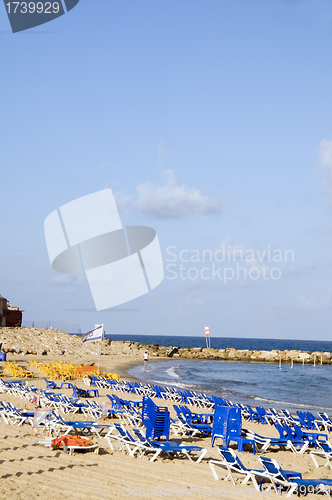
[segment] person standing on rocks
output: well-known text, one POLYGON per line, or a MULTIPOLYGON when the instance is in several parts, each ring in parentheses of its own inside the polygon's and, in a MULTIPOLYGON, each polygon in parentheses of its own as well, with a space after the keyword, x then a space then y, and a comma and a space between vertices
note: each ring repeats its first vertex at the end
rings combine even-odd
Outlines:
POLYGON ((146 350, 144 353, 144 368, 146 371, 148 360, 148 354, 146 350))

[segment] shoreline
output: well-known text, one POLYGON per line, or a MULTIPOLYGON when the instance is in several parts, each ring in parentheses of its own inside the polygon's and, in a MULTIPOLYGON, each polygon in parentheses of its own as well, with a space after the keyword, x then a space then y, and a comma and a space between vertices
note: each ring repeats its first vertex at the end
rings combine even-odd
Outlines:
MULTIPOLYGON (((155 380, 156 372, 151 373, 138 370, 134 375, 128 375, 125 371, 136 367, 140 368, 142 364, 133 360, 129 363, 120 363, 119 367, 124 377, 129 377, 133 380, 152 385, 171 387, 177 390, 187 390, 205 393, 210 396, 215 396, 238 403, 255 407, 263 407, 266 409, 272 406, 280 410, 285 408, 295 414, 296 411, 308 411, 315 413, 322 411, 332 414, 332 406, 324 403, 311 397, 307 400, 295 400, 286 392, 280 395, 274 393, 267 395, 259 391, 258 394, 252 393, 252 388, 247 389, 248 392, 239 392, 231 386, 232 382, 222 388, 218 389, 201 382, 197 378, 195 381, 179 378, 167 379, 167 367, 163 367, 155 380)), ((178 363, 185 364, 194 361, 216 361, 214 360, 198 360, 163 358, 151 359, 151 363, 161 362, 162 363, 166 362, 171 367, 178 363)), ((231 361, 223 360, 219 360, 226 364, 232 363, 231 361)), ((271 363, 264 363, 268 366, 271 363)), ((288 373, 283 370, 283 374, 288 373)), ((236 379, 238 375, 235 374, 236 379)), ((262 365, 263 363, 257 363, 262 365)))
MULTIPOLYGON (((292 411, 307 408, 302 411, 326 411, 332 414, 332 408, 320 404, 313 401, 303 404, 299 402, 289 401, 285 401, 272 395, 271 398, 258 394, 253 398, 250 393, 241 393, 233 392, 232 388, 228 387, 219 390, 203 386, 197 381, 183 382, 183 390, 193 390, 197 392, 203 392, 211 396, 213 395, 252 406, 263 406, 267 408, 272 405, 276 407, 283 408, 287 407, 292 411), (189 384, 191 387, 185 387, 189 384)), ((153 385, 167 386, 179 389, 179 386, 176 380, 170 380, 154 381, 152 376, 147 381, 145 376, 140 377, 128 373, 128 370, 138 367, 143 366, 143 358, 130 354, 119 353, 114 355, 101 354, 100 361, 100 365, 104 373, 117 373, 121 379, 133 382, 147 383, 153 385)), ((29 360, 34 360, 44 363, 48 363, 59 360, 59 356, 49 355, 36 356, 34 355, 18 355, 9 353, 7 356, 7 361, 15 361, 30 372, 29 360)), ((148 366, 156 363, 175 363, 180 362, 184 363, 194 361, 215 361, 232 362, 232 360, 198 359, 159 357, 151 357, 148 362, 148 366)), ((95 355, 85 356, 71 356, 67 355, 61 357, 64 362, 72 362, 75 364, 96 364, 97 359, 95 355)), ((32 370, 34 375, 33 379, 25 379, 32 381, 43 380, 43 375, 36 370, 32 370)), ((4 371, 5 361, 0 361, 0 371, 4 371)), ((14 378, 7 375, 4 380, 11 380, 14 378)), ((80 379, 76 379, 75 383, 80 383, 80 379)), ((264 364, 261 361, 253 364, 264 364)), ((269 365, 272 363, 265 363, 269 365)))
MULTIPOLYGON (((301 402, 301 400, 296 401, 287 394, 283 395, 273 394, 267 395, 261 392, 257 394, 253 394, 251 390, 244 388, 244 392, 232 388, 232 381, 225 385, 219 389, 215 387, 209 387, 209 384, 203 384, 198 380, 182 382, 182 388, 180 380, 169 380, 167 376, 163 377, 165 369, 161 370, 159 380, 154 380, 153 374, 146 376, 142 369, 142 374, 138 371, 133 374, 128 374, 128 370, 138 367, 143 366, 143 356, 135 354, 119 352, 111 354, 102 354, 100 360, 100 365, 105 373, 118 373, 122 379, 132 382, 137 382, 153 384, 170 387, 187 389, 205 393, 252 406, 262 406, 266 408, 270 407, 271 405, 279 408, 287 408, 292 412, 297 410, 317 412, 320 411, 325 411, 331 414, 332 409, 325 404, 312 398, 308 401, 301 402)), ((42 355, 40 356, 8 353, 7 358, 8 361, 16 361, 30 372, 29 360, 35 360, 41 362, 48 363, 59 360, 59 356, 53 355, 42 355)), ((155 363, 184 363, 194 361, 208 361, 208 360, 200 358, 191 359, 178 357, 173 358, 157 356, 150 356, 148 363, 150 366, 155 363)), ((90 355, 82 356, 77 353, 76 355, 65 355, 60 358, 65 362, 72 362, 75 364, 96 364, 97 358, 96 354, 90 355)), ((33 369, 35 380, 42 380, 42 374, 33 369)), ((4 369, 5 362, 0 361, 0 371, 4 369)), ((5 380, 9 380, 13 378, 5 376, 5 380)), ((225 362, 234 360, 218 360, 225 362)), ((256 364, 260 365, 264 363, 260 361, 256 364)), ((209 361, 215 361, 215 359, 210 359, 209 361)), ((266 363, 266 365, 271 365, 271 363, 266 363)))
MULTIPOLYGON (((303 403, 300 395, 295 398, 287 390, 279 392, 278 387, 282 378, 273 374, 275 367, 279 362, 287 370, 291 363, 297 366, 294 376, 298 371, 299 364, 308 366, 304 373, 311 373, 310 365, 317 364, 332 365, 332 352, 280 351, 275 349, 269 350, 253 351, 233 348, 221 349, 198 347, 189 348, 154 344, 144 344, 134 341, 106 340, 101 343, 101 366, 105 373, 117 373, 124 379, 186 389, 191 387, 198 392, 203 392, 251 405, 262 405, 266 407, 273 405, 286 406, 294 408, 310 408, 312 412, 322 408, 330 413, 331 410, 318 394, 317 398, 313 389, 303 395, 303 403), (137 366, 143 366, 143 354, 148 351, 148 364, 152 367, 153 363, 171 361, 184 364, 193 360, 204 361, 241 362, 248 365, 253 364, 258 368, 251 367, 243 368, 226 364, 225 369, 228 373, 227 381, 221 382, 216 376, 210 380, 201 379, 198 374, 196 378, 187 374, 182 381, 163 374, 163 367, 158 378, 155 373, 146 374, 138 368, 128 375, 128 371, 137 366), (237 390, 235 386, 231 371, 237 372, 260 373, 263 378, 269 373, 273 390, 262 389, 258 390, 245 384, 247 380, 242 380, 237 390), (258 366, 264 364, 266 369, 258 366)), ((71 361, 75 364, 97 364, 99 343, 93 342, 83 343, 81 337, 50 329, 20 328, 0 328, 0 340, 3 344, 3 352, 9 361, 18 361, 30 372, 29 360, 33 359, 47 363, 57 360, 67 362, 71 361)), ((167 342, 176 342, 177 338, 167 338, 167 342)), ((0 361, 0 368, 5 366, 0 361)), ((35 374, 39 379, 42 374, 35 374)), ((159 371, 154 368, 151 372, 159 371)))
MULTIPOLYGON (((125 358, 121 359, 117 359, 112 369, 114 369, 114 373, 118 373, 122 378, 129 381, 138 382, 142 382, 142 380, 133 376, 128 374, 128 370, 137 366, 143 366, 143 359, 141 364, 138 359, 134 359, 129 360, 125 358)), ((167 358, 149 359, 147 364, 151 363, 155 363, 167 361, 171 361, 171 358, 167 358)), ((105 358, 110 356, 104 356, 105 358)))

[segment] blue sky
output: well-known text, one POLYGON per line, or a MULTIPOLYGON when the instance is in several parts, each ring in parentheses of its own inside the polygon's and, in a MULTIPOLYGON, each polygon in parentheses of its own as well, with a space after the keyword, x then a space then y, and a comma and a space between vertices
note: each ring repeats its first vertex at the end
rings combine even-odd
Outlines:
MULTIPOLYGON (((128 333, 165 335, 204 335, 204 326, 210 326, 211 335, 243 337, 330 339, 332 294, 332 63, 332 2, 328 0, 211 0, 151 1, 81 0, 71 12, 45 25, 12 35, 4 6, 0 11, 1 73, 1 180, 0 293, 25 310, 24 320, 67 322, 88 330, 96 323, 104 322, 107 333, 128 333), (96 312, 85 275, 61 275, 52 270, 47 254, 43 226, 46 216, 64 203, 105 188, 114 190, 123 225, 147 225, 156 229, 164 257, 165 280, 151 292, 114 310, 96 312), (295 262, 246 262, 246 269, 280 268, 280 279, 212 279, 212 262, 208 263, 210 279, 201 279, 202 263, 183 263, 185 279, 170 279, 168 246, 177 250, 220 250, 224 246, 242 251, 293 250, 295 262), (186 273, 191 266, 198 270, 198 279, 189 279, 186 273)), ((218 267, 236 269, 237 262, 214 264, 218 267)))

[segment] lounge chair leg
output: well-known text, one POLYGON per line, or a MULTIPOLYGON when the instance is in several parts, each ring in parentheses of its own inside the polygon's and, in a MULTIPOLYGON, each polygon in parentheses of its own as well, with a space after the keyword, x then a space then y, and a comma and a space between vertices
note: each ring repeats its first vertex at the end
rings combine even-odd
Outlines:
POLYGON ((160 447, 160 450, 159 448, 150 460, 152 462, 158 457, 162 450, 160 447))
POLYGON ((203 459, 207 452, 207 449, 204 449, 202 453, 196 462, 196 463, 200 463, 202 459, 203 459))
POLYGON ((292 485, 291 485, 287 491, 285 496, 288 497, 292 496, 296 489, 297 489, 298 485, 296 483, 292 485))
POLYGON ((310 455, 313 461, 315 466, 317 467, 315 468, 319 468, 319 466, 316 459, 314 455, 310 453, 310 455))
POLYGON ((112 451, 114 451, 114 447, 113 446, 110 438, 108 437, 106 437, 106 439, 112 451))
POLYGON ((219 480, 214 466, 213 463, 209 462, 209 465, 215 480, 219 481, 217 480, 219 480))

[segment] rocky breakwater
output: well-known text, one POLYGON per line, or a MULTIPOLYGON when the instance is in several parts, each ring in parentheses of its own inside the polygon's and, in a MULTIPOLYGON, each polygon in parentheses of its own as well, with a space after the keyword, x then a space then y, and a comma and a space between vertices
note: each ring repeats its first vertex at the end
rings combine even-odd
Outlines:
POLYGON ((233 348, 225 349, 201 348, 179 348, 173 356, 190 359, 209 359, 233 361, 252 362, 268 362, 279 363, 281 359, 281 363, 301 363, 332 364, 332 353, 328 352, 313 352, 289 350, 281 351, 277 350, 251 351, 246 349, 242 350, 237 350, 233 348))
MULTIPOLYGON (((148 352, 150 359, 159 358, 203 359, 254 362, 268 362, 279 363, 280 359, 282 363, 301 363, 332 364, 332 352, 313 352, 289 350, 283 351, 274 350, 268 351, 261 351, 237 350, 233 348, 225 349, 201 348, 181 348, 174 346, 160 346, 156 344, 142 344, 138 342, 106 340, 102 342, 101 355, 123 356, 143 358, 144 350, 148 352)), ((23 354, 59 356, 74 355, 80 357, 85 357, 92 354, 96 354, 98 347, 97 343, 82 343, 82 337, 50 329, 22 328, 10 328, 2 327, 0 331, 0 343, 2 343, 2 351, 14 354, 23 354)))
POLYGON ((268 362, 279 363, 281 358, 281 363, 301 363, 332 364, 332 353, 319 351, 313 352, 289 350, 281 351, 277 350, 263 351, 237 350, 233 348, 225 349, 201 348, 181 348, 173 346, 166 347, 157 345, 149 345, 132 342, 112 341, 110 340, 105 342, 111 354, 131 354, 143 356, 143 352, 146 350, 151 358, 168 357, 186 359, 204 359, 233 361, 252 362, 268 362))

